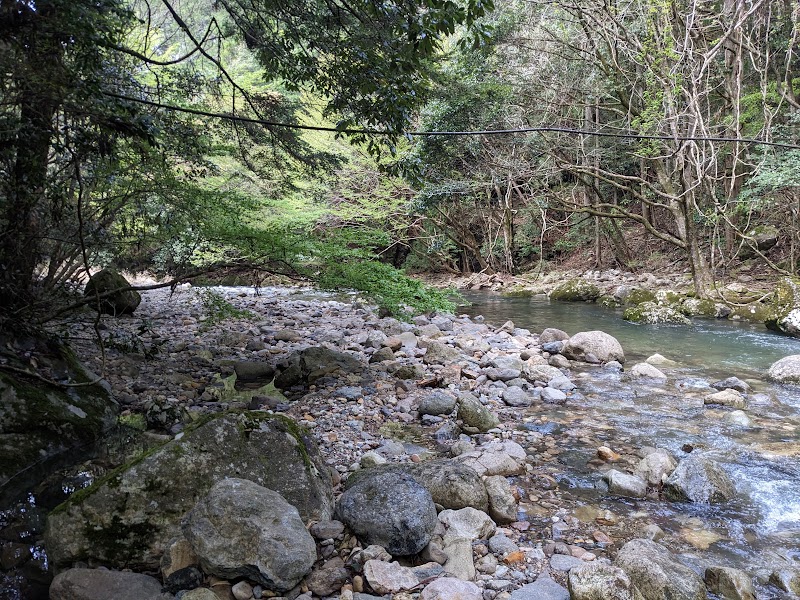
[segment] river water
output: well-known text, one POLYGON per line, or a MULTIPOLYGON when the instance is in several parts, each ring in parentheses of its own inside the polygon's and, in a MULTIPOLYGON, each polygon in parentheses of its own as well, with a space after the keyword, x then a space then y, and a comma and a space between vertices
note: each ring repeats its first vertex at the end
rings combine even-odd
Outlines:
MULTIPOLYGON (((628 367, 657 352, 679 364, 664 370, 670 379, 665 383, 627 380, 625 375, 590 366, 572 371, 579 395, 562 407, 546 407, 547 418, 576 439, 570 450, 557 457, 564 471, 559 482, 577 501, 577 514, 582 506, 613 510, 632 522, 657 523, 685 562, 698 568, 713 563, 741 568, 750 573, 766 575, 770 570, 800 567, 800 387, 771 384, 762 379, 771 363, 789 354, 800 354, 800 339, 778 335, 759 325, 715 320, 695 320, 692 325, 636 325, 622 321, 621 312, 591 304, 549 302, 546 297, 506 298, 495 294, 469 292, 464 295, 472 304, 461 309, 472 316, 483 315, 488 323, 500 324, 511 319, 516 326, 539 332, 546 327, 559 327, 571 335, 580 331, 602 330, 616 337, 624 348, 628 367), (724 505, 699 505, 652 500, 632 501, 612 498, 599 484, 600 473, 588 463, 594 458, 598 442, 613 447, 665 446, 678 459, 686 455, 687 444, 716 459, 734 480, 738 496, 724 505), (703 406, 703 396, 714 391, 709 384, 731 375, 746 380, 752 387, 745 412, 752 421, 748 427, 729 422, 730 409, 703 406)), ((770 598, 775 589, 762 587, 759 597, 770 598)))

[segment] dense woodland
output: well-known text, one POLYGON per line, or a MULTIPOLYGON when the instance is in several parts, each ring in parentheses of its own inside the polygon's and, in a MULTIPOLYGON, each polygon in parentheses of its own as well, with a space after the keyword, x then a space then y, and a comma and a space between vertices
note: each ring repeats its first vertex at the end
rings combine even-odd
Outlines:
POLYGON ((510 272, 554 266, 579 252, 586 264, 635 269, 660 256, 670 256, 692 270, 698 295, 706 294, 714 277, 754 260, 780 274, 795 274, 800 260, 800 6, 792 0, 590 0, 416 0, 376 3, 365 0, 216 0, 3 0, 0 10, 0 290, 4 324, 53 314, 53 301, 70 304, 72 290, 90 270, 109 265, 128 271, 148 270, 178 280, 207 273, 243 273, 256 282, 275 272, 328 287, 355 287, 389 308, 405 301, 419 308, 443 305, 444 297, 403 276, 403 271, 510 272), (412 135, 407 132, 478 132, 468 135, 412 135))

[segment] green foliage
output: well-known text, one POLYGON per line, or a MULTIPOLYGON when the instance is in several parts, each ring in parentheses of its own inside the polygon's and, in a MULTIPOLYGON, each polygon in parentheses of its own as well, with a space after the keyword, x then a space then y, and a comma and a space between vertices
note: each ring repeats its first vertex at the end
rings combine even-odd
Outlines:
POLYGON ((205 288, 195 292, 202 305, 205 312, 205 318, 203 322, 202 329, 207 330, 218 324, 230 319, 252 319, 255 315, 250 311, 238 308, 225 299, 223 295, 213 289, 205 288))
POLYGON ((332 289, 350 288, 364 293, 390 314, 406 319, 416 313, 434 311, 452 312, 456 305, 450 292, 435 289, 405 275, 400 271, 386 264, 372 261, 360 261, 356 262, 329 262, 320 274, 319 283, 323 288, 332 289))

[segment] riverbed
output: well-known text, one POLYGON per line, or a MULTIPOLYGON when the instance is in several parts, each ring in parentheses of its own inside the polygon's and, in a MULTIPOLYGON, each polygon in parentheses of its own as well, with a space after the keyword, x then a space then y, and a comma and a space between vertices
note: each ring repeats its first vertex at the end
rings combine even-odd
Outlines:
POLYGON ((668 535, 684 541, 682 558, 697 565, 712 560, 753 573, 783 567, 797 568, 800 557, 800 391, 796 386, 774 385, 762 379, 769 365, 784 356, 800 353, 800 340, 771 332, 759 324, 695 319, 691 325, 639 325, 622 321, 620 310, 606 309, 593 304, 550 302, 546 297, 510 298, 491 293, 465 292, 471 305, 461 309, 472 316, 481 315, 490 323, 500 324, 511 319, 516 326, 536 331, 555 326, 571 334, 587 330, 602 330, 615 336, 626 350, 626 368, 657 352, 678 363, 664 370, 668 376, 667 382, 626 381, 625 375, 588 367, 576 379, 582 398, 550 412, 548 418, 566 431, 579 432, 572 450, 557 457, 570 475, 559 481, 582 503, 623 515, 631 521, 653 519, 668 535), (581 437, 601 441, 610 448, 653 446, 664 447, 680 458, 688 448, 702 448, 721 463, 737 484, 737 498, 724 505, 705 505, 611 499, 599 484, 596 470, 587 466, 597 448, 579 441, 581 437), (702 396, 714 391, 708 384, 732 375, 745 380, 751 387, 746 413, 752 424, 745 426, 728 421, 729 409, 704 406, 702 396))

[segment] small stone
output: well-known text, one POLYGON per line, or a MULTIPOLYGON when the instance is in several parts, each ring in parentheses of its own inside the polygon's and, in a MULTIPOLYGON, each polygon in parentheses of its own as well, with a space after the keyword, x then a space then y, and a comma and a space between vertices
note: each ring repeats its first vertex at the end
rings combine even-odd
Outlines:
POLYGON ((608 483, 610 493, 621 496, 635 498, 643 498, 646 494, 646 482, 639 477, 625 473, 612 469, 605 473, 604 478, 608 483))
POLYGON ((632 367, 628 374, 632 378, 645 378, 661 380, 666 380, 667 378, 665 374, 651 364, 647 363, 638 363, 632 367))
POLYGON ((480 588, 472 582, 464 581, 454 578, 447 577, 434 580, 424 588, 420 596, 420 600, 482 600, 482 592, 480 588))
POLYGON ((503 559, 504 564, 517 564, 525 562, 525 553, 519 550, 514 552, 508 553, 503 559))
POLYGON ((310 532, 314 538, 319 540, 334 539, 336 538, 344 532, 344 525, 341 521, 334 520, 323 521, 313 524, 310 528, 310 532))
POLYGON ((570 600, 570 595, 567 589, 557 583, 546 575, 542 575, 534 582, 523 586, 512 593, 509 600, 570 600))
POLYGON ((550 560, 550 567, 557 571, 569 571, 574 567, 582 565, 583 561, 576 557, 559 554, 554 554, 550 560))
POLYGON ((553 404, 564 404, 567 398, 566 394, 560 390, 550 387, 546 387, 541 390, 541 400, 546 403, 553 404))
POLYGON ((609 536, 603 532, 596 529, 592 534, 593 539, 600 544, 613 544, 613 539, 609 536))
POLYGON ((510 539, 506 535, 500 534, 496 534, 489 539, 489 548, 493 553, 501 556, 505 554, 510 554, 519 551, 519 547, 510 539))
POLYGON ((487 477, 484 481, 489 501, 489 514, 496 523, 503 524, 514 522, 516 520, 517 508, 517 503, 507 479, 499 475, 487 477))
POLYGON ((231 589, 233 595, 236 600, 250 600, 253 596, 253 588, 247 581, 241 581, 233 585, 231 589))
POLYGON ((432 561, 444 565, 447 560, 447 555, 438 543, 431 541, 422 551, 420 555, 422 559, 428 562, 432 561))
POLYGON ((618 461, 621 457, 621 455, 606 446, 602 446, 597 448, 597 456, 602 460, 609 462, 613 462, 618 461))
POLYGON ((717 404, 725 406, 729 406, 738 409, 746 408, 746 401, 740 392, 733 389, 727 389, 722 391, 707 395, 704 398, 704 404, 717 404))

